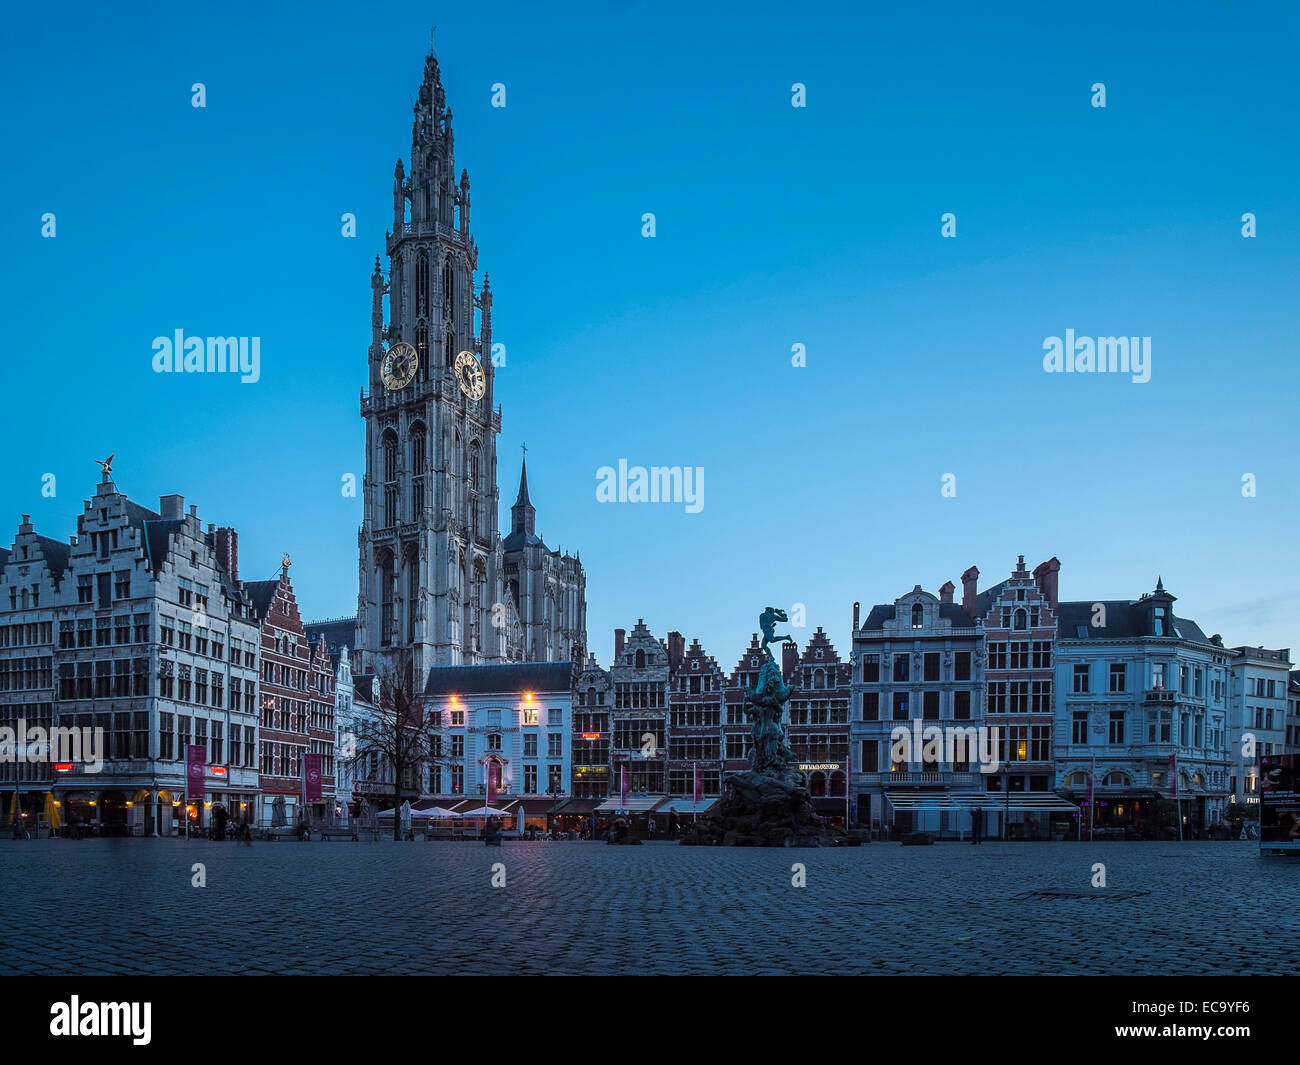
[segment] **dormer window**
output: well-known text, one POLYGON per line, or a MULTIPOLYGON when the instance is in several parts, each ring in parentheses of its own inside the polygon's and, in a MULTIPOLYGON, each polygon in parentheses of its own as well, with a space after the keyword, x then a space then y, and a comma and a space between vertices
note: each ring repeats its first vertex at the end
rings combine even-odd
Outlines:
POLYGON ((1158 636, 1164 636, 1166 633, 1166 612, 1164 607, 1156 607, 1153 611, 1153 635, 1158 636))
POLYGON ((911 613, 911 628, 918 629, 923 627, 923 618, 924 614, 922 605, 914 602, 911 613))

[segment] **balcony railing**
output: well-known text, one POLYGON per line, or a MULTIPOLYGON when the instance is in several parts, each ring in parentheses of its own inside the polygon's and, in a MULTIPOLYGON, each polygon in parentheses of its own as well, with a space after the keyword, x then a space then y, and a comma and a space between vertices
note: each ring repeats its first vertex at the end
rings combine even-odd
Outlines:
POLYGON ((973 787, 983 775, 966 771, 923 770, 919 771, 887 772, 871 772, 859 774, 859 778, 869 785, 898 786, 925 784, 934 784, 955 787, 973 787))

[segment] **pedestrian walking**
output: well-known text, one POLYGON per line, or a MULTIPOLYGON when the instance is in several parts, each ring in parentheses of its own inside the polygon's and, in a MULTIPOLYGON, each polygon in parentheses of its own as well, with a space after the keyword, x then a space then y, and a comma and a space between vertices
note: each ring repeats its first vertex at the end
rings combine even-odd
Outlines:
POLYGON ((648 821, 648 830, 649 838, 653 840, 656 829, 656 822, 652 815, 648 821))

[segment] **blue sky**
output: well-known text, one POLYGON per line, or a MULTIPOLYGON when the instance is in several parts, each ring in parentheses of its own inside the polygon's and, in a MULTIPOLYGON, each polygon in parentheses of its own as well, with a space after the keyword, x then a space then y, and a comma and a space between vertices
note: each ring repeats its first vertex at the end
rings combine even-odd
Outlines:
POLYGON ((497 377, 503 526, 517 485, 519 445, 527 440, 531 494, 548 544, 579 551, 587 568, 590 646, 607 664, 615 626, 678 629, 732 666, 766 604, 806 606, 809 635, 820 624, 846 653, 852 601, 889 602, 918 583, 932 592, 975 562, 988 583, 1056 554, 1065 598, 1135 598, 1162 576, 1184 612, 1231 643, 1300 643, 1300 595, 1290 532, 1296 527, 1294 359, 1297 333, 1297 15, 1291 4, 1003 5, 996 16, 947 5, 561 5, 497 4, 467 16, 466 5, 392 3, 369 11, 356 5, 68 6, 54 22, 31 7, 12 11, 0 53, 3 141, 0 283, 8 343, 0 514, 31 513, 40 532, 66 539, 98 475, 91 460, 115 451, 117 485, 142 503, 181 491, 205 520, 239 528, 243 576, 270 577, 287 549, 301 605, 311 618, 355 612, 358 500, 341 496, 341 476, 361 473, 370 269, 390 218, 393 162, 409 155, 411 110, 432 23, 456 131, 457 164, 471 173, 474 232, 495 293, 493 330, 508 352, 497 377), (174 331, 261 337, 261 381, 153 374, 151 340, 174 331), (1065 333, 1152 337, 1152 380, 1044 373, 1042 341, 1065 333), (596 469, 618 463, 704 467, 705 507, 596 503, 596 469), (340 237, 341 213, 357 214, 357 238, 340 237), (942 213, 956 214, 957 238, 940 237, 942 213), (507 85, 507 107, 490 107, 492 83, 507 85), (1242 213, 1257 215, 1258 237, 1241 237, 1242 213), (190 106, 192 83, 206 84, 207 108, 190 106), (792 83, 807 85, 807 108, 791 107, 792 83), (41 239, 43 213, 56 214, 57 237, 41 239), (1106 84, 1106 108, 1090 106, 1092 83, 1106 84), (641 237, 642 213, 656 214, 656 238, 641 237), (53 472, 58 495, 42 498, 41 475, 53 472), (1242 498, 1242 474, 1256 475, 1257 496, 1242 498), (956 475, 956 497, 940 496, 943 474, 956 475), (806 345, 807 366, 790 365, 794 343, 806 345))

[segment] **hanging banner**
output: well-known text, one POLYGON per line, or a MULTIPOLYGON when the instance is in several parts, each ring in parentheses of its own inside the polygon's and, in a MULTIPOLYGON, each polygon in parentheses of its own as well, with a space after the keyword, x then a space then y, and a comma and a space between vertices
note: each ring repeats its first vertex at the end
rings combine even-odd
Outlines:
POLYGON ((314 803, 322 800, 322 760, 323 756, 319 753, 304 753, 302 761, 304 784, 304 795, 306 803, 314 803))
POLYGON ((186 800, 203 800, 206 790, 206 746, 198 745, 188 745, 186 749, 187 772, 186 779, 186 800))

